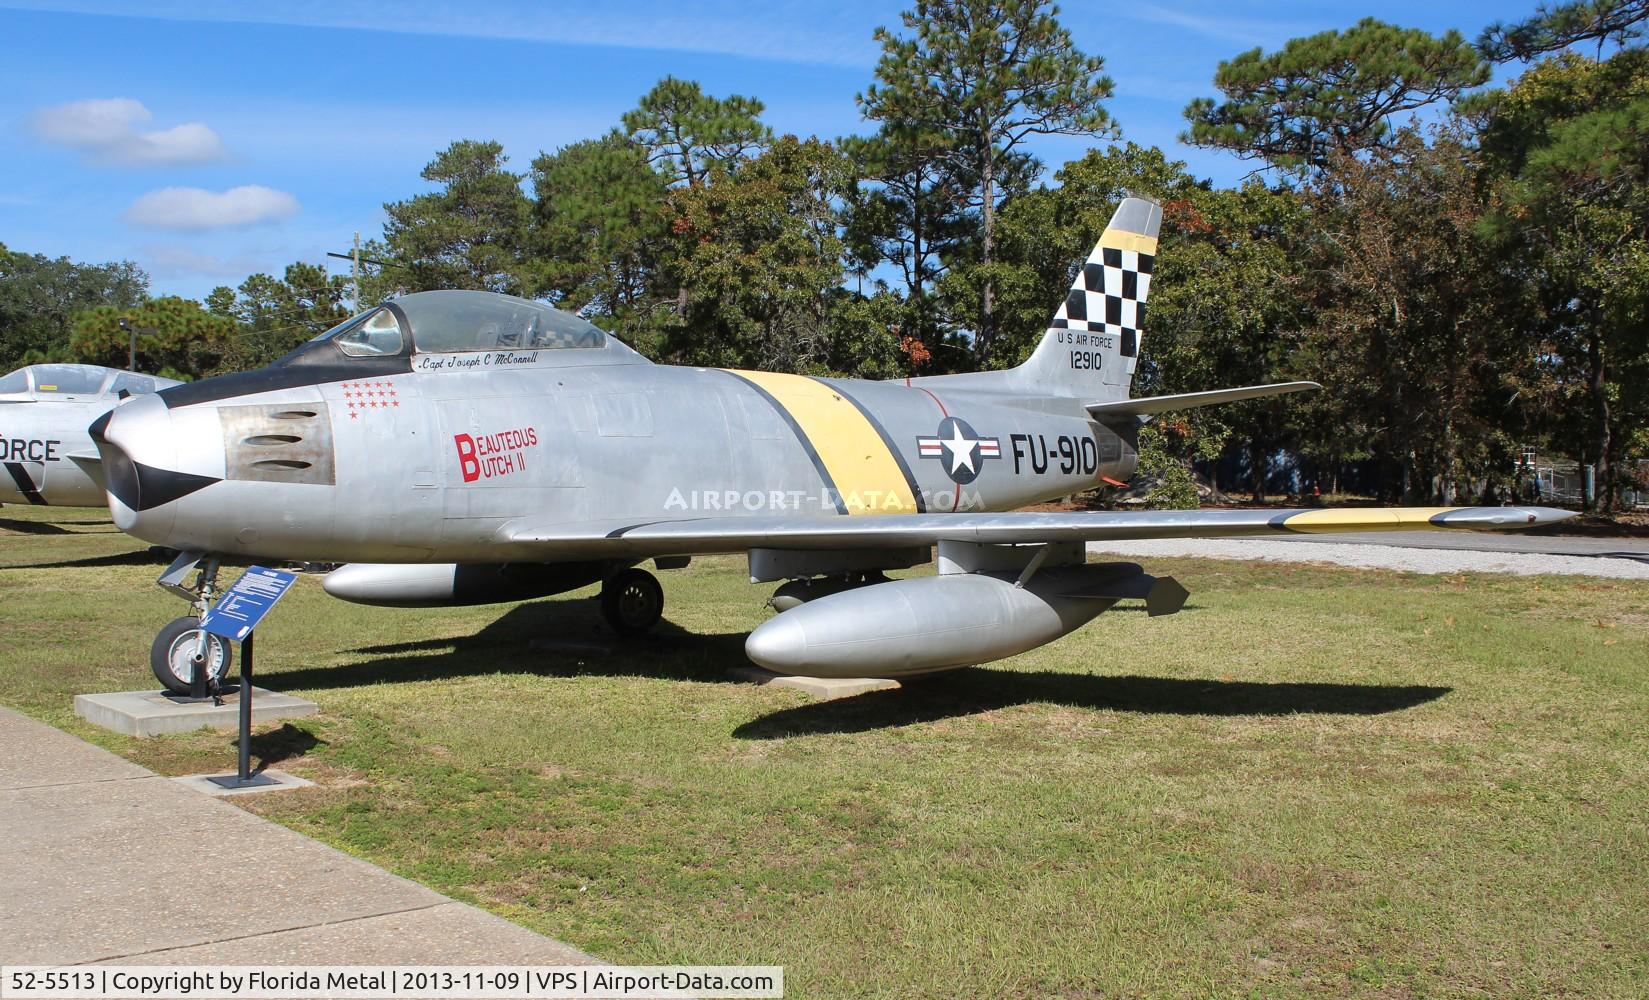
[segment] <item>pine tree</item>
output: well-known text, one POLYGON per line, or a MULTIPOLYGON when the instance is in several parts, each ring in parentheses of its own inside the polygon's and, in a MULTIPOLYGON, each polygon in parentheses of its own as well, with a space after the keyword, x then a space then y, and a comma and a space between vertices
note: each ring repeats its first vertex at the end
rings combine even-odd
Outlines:
POLYGON ((1020 146, 1032 136, 1054 134, 1107 135, 1113 130, 1111 120, 1101 103, 1112 94, 1112 80, 1102 75, 1103 59, 1080 52, 1056 17, 1058 7, 1040 0, 920 0, 901 17, 909 36, 878 27, 875 37, 883 46, 874 84, 858 97, 863 113, 896 136, 944 134, 952 138, 950 157, 972 187, 972 202, 982 214, 976 276, 980 285, 974 346, 979 365, 988 366, 998 325, 996 311, 996 215, 1005 177, 1016 157, 1020 157, 1020 176, 1028 182, 1033 172, 1024 170, 1020 146))
POLYGON ((1344 31, 1332 30, 1290 41, 1279 51, 1266 55, 1257 47, 1220 64, 1213 80, 1225 99, 1197 98, 1183 111, 1191 127, 1180 139, 1198 146, 1227 150, 1244 159, 1258 159, 1285 170, 1306 173, 1320 172, 1334 157, 1361 153, 1391 142, 1393 118, 1440 101, 1448 101, 1487 81, 1490 69, 1457 30, 1439 36, 1366 18, 1344 31))
POLYGON ((522 177, 503 168, 507 159, 499 142, 456 141, 421 171, 423 179, 440 185, 440 190, 383 206, 389 218, 385 226, 385 238, 393 258, 407 266, 406 283, 410 289, 463 288, 533 295, 525 253, 531 204, 521 188, 522 177))

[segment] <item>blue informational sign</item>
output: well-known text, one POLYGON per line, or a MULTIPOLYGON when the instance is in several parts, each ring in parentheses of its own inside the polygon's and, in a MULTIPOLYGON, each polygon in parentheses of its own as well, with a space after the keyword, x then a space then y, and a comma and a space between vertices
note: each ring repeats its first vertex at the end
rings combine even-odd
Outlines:
POLYGON ((236 641, 244 640, 297 579, 294 574, 252 565, 201 619, 201 627, 207 632, 236 641))

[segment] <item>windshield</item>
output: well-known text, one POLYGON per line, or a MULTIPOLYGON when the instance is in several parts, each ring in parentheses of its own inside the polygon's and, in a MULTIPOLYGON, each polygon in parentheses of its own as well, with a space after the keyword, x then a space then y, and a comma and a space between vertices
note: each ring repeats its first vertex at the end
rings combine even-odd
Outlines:
POLYGON ((313 342, 332 340, 349 357, 380 357, 402 354, 409 346, 422 353, 558 350, 604 348, 607 333, 586 320, 543 303, 497 293, 467 290, 441 290, 408 294, 345 321, 313 338, 313 342))
POLYGON ((124 393, 131 395, 154 393, 161 388, 179 384, 175 381, 145 374, 109 369, 97 366, 52 363, 25 367, 0 377, 0 395, 28 394, 38 398, 93 396, 124 393))
POLYGON ((138 395, 152 393, 158 390, 157 380, 151 376, 128 372, 121 372, 116 374, 109 387, 109 391, 117 394, 123 391, 132 395, 138 395))
POLYGON ((479 351, 601 348, 606 343, 606 333, 587 321, 544 304, 501 294, 475 291, 447 290, 411 294, 394 301, 410 322, 415 347, 419 352, 440 353, 479 351))
POLYGON ((52 394, 94 395, 99 393, 109 374, 107 370, 95 367, 61 364, 34 365, 31 369, 37 393, 52 394))
POLYGON ((352 357, 368 357, 400 354, 403 346, 403 338, 400 322, 389 308, 381 307, 361 317, 358 322, 347 324, 336 334, 336 343, 342 352, 352 357))

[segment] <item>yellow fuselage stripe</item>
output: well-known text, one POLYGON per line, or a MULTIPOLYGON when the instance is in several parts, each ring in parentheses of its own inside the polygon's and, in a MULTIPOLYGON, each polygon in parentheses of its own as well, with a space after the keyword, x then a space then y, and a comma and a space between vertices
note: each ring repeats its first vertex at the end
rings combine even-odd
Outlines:
POLYGON ((1117 229, 1106 229, 1100 238, 1100 246, 1104 248, 1135 251, 1145 254, 1156 255, 1158 239, 1117 229))
POLYGON ((913 513, 919 509, 904 472, 875 427, 853 403, 821 382, 799 375, 746 371, 732 372, 763 390, 783 409, 808 440, 828 474, 848 514, 913 513))

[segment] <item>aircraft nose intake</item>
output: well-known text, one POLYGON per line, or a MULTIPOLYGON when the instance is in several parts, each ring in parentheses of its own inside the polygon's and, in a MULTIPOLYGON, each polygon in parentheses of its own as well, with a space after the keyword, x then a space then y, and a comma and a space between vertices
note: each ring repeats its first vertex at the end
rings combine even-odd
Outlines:
POLYGON ((103 461, 106 487, 118 526, 132 532, 139 522, 137 515, 160 508, 217 482, 219 478, 180 471, 177 466, 177 443, 170 411, 158 397, 148 396, 122 404, 100 418, 88 429, 103 461))

